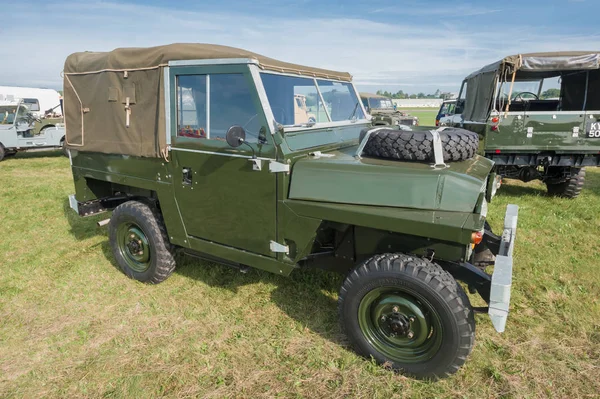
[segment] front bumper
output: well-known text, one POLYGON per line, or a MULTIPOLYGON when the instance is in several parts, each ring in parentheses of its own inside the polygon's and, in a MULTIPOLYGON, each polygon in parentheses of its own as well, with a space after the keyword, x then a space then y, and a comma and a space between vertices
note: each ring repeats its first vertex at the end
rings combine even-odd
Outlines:
POLYGON ((504 227, 498 251, 494 265, 494 271, 492 275, 490 292, 488 313, 495 329, 499 332, 503 332, 508 318, 512 280, 513 258, 512 258, 516 236, 517 223, 518 219, 518 206, 510 203, 507 207, 504 222, 504 227))

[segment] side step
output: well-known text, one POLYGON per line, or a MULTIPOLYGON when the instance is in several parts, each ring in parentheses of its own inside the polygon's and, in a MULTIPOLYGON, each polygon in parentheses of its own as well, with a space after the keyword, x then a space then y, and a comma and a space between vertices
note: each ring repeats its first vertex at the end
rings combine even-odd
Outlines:
POLYGON ((198 259, 209 261, 224 265, 238 270, 242 273, 246 274, 251 267, 233 262, 206 254, 201 253, 188 249, 184 249, 183 252, 185 254, 198 259))

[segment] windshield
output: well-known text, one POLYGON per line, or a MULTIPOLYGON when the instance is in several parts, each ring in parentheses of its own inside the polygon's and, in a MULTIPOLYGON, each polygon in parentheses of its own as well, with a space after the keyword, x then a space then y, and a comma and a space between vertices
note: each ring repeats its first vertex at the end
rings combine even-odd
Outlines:
POLYGON ((0 125, 12 125, 14 122, 16 114, 17 107, 15 106, 0 106, 0 125))
POLYGON ((322 79, 317 79, 302 77, 278 75, 269 73, 261 73, 261 77, 271 109, 276 121, 285 126, 309 127, 315 124, 331 122, 347 121, 365 118, 358 98, 351 83, 345 83, 322 79))
POLYGON ((371 98, 369 101, 372 109, 391 109, 393 108, 393 104, 391 100, 386 98, 382 99, 378 98, 371 98))
POLYGON ((511 100, 516 101, 522 100, 537 99, 538 93, 540 86, 541 80, 537 80, 533 81, 518 81, 514 82, 512 89, 512 93, 510 93, 511 90, 511 82, 502 82, 498 83, 498 94, 500 98, 508 98, 509 94, 510 94, 511 100))

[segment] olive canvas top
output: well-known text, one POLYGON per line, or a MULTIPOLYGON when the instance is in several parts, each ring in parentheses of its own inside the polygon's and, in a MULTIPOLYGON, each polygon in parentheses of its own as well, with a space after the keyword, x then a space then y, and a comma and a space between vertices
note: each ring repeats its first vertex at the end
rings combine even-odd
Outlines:
POLYGON ((64 98, 67 147, 74 150, 151 157, 158 157, 167 153, 164 93, 164 69, 170 61, 191 60, 222 60, 225 65, 228 59, 253 59, 261 69, 350 82, 353 77, 348 73, 309 67, 280 61, 241 49, 211 44, 186 43, 144 48, 121 48, 108 52, 78 52, 67 57, 64 67, 64 98))
POLYGON ((466 96, 467 100, 463 113, 464 119, 474 121, 485 122, 488 114, 488 110, 493 94, 497 76, 510 76, 514 73, 515 81, 526 80, 538 77, 545 77, 556 76, 562 71, 575 71, 596 70, 600 69, 600 51, 569 51, 563 52, 528 53, 507 56, 472 73, 465 78, 466 84, 466 96), (477 101, 468 100, 477 98, 477 101))

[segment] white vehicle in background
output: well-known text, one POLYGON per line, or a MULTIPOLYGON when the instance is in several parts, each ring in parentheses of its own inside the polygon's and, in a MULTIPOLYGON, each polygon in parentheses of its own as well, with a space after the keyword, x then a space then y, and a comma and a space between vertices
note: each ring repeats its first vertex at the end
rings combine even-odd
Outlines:
POLYGON ((62 97, 56 90, 24 87, 0 86, 0 102, 17 101, 21 100, 29 109, 30 113, 38 120, 31 129, 34 134, 42 133, 44 129, 55 127, 63 122, 62 97))
POLYGON ((58 105, 60 104, 61 96, 58 91, 51 89, 45 89, 22 87, 0 86, 0 101, 15 101, 21 99, 29 108, 31 112, 35 117, 40 118, 44 117, 47 110, 53 109, 52 114, 57 117, 62 116, 62 109, 58 105))
POLYGON ((65 129, 63 125, 54 126, 43 129, 41 133, 34 133, 33 128, 41 121, 30 110, 28 105, 22 100, 15 101, 0 101, 0 161, 9 156, 15 155, 17 152, 43 148, 49 149, 62 147, 66 156, 65 143, 65 129))

